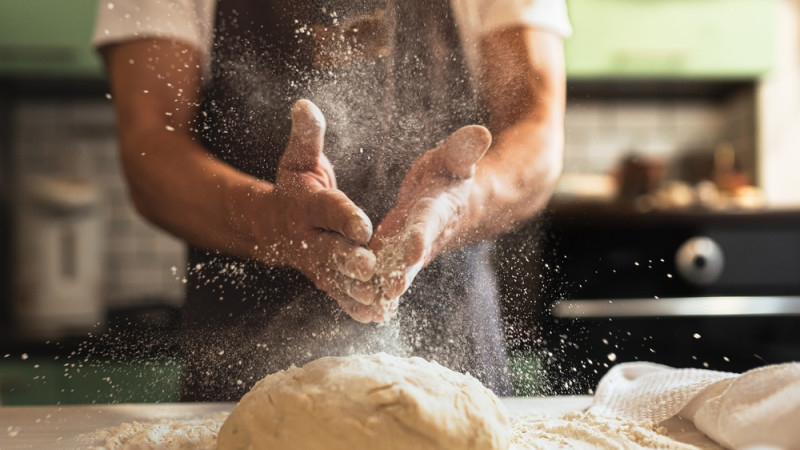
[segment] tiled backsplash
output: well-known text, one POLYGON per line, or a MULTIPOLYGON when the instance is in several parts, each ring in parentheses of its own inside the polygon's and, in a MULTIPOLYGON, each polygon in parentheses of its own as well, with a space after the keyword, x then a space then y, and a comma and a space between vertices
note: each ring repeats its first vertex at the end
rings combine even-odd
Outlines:
POLYGON ((661 158, 666 164, 687 152, 712 150, 722 142, 731 142, 745 166, 751 168, 754 151, 755 134, 753 97, 752 93, 745 91, 722 102, 718 101, 696 99, 656 100, 573 100, 568 103, 566 112, 565 173, 598 174, 610 174, 625 156, 633 153, 661 158))
POLYGON ((108 307, 134 306, 153 303, 180 304, 184 287, 171 268, 176 266, 182 274, 185 263, 185 250, 181 242, 151 225, 136 213, 128 197, 118 155, 112 106, 108 100, 92 101, 29 101, 21 103, 14 113, 14 162, 17 181, 28 175, 77 175, 86 177, 98 184, 102 193, 102 211, 105 230, 104 292, 108 307))

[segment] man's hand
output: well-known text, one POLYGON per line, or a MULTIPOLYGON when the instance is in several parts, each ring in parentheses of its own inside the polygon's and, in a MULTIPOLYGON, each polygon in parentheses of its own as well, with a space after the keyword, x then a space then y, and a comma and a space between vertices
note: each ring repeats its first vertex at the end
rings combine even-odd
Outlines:
POLYGON ((397 300, 410 285, 417 273, 444 249, 450 246, 454 237, 464 227, 462 221, 467 220, 469 199, 475 186, 474 177, 477 163, 485 154, 491 143, 491 135, 486 128, 479 126, 466 126, 453 133, 444 144, 424 154, 412 165, 399 190, 397 203, 379 226, 370 246, 377 254, 376 278, 381 287, 382 295, 380 302, 382 311, 393 311, 397 305, 397 300))
POLYGON ((396 309, 396 299, 408 288, 418 271, 444 250, 474 243, 511 230, 540 211, 548 201, 560 173, 562 162, 565 83, 562 39, 550 31, 524 27, 512 27, 487 34, 481 38, 479 45, 481 68, 479 82, 481 96, 487 107, 489 128, 494 137, 491 151, 484 156, 492 138, 485 128, 474 126, 460 129, 442 146, 422 156, 414 165, 403 182, 397 204, 376 231, 370 245, 377 255, 376 279, 382 288, 381 309, 396 309))
POLYGON ((323 150, 325 120, 320 110, 310 101, 300 100, 292 107, 292 129, 288 145, 279 164, 272 198, 274 202, 268 210, 274 212, 267 219, 275 231, 264 235, 279 236, 271 242, 265 241, 261 261, 271 265, 288 265, 298 270, 311 280, 317 288, 326 292, 353 318, 362 322, 371 322, 377 313, 371 305, 376 298, 374 286, 367 282, 373 277, 376 260, 373 252, 365 248, 372 236, 372 225, 368 217, 344 193, 337 189, 333 169, 323 150))

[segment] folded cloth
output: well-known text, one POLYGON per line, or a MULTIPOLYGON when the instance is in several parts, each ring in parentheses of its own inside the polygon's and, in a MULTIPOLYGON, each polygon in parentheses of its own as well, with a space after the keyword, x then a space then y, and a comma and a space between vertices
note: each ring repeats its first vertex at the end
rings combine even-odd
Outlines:
POLYGON ((616 365, 601 379, 589 411, 599 415, 639 421, 648 419, 657 425, 676 416, 692 421, 696 428, 721 445, 730 448, 741 448, 751 446, 775 446, 787 449, 800 449, 800 363, 789 363, 762 367, 740 374, 698 369, 677 369, 653 363, 635 362, 616 365))

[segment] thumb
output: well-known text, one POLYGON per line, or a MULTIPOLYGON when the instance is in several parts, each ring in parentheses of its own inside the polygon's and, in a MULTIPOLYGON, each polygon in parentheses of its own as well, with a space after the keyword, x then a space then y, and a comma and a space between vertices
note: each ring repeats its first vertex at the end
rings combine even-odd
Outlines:
POLYGON ((437 163, 445 173, 457 178, 470 178, 474 173, 475 165, 483 156, 491 145, 492 137, 488 129, 478 125, 469 125, 461 128, 452 134, 444 144, 437 149, 435 158, 437 163))
POLYGON ((281 162, 285 168, 300 171, 312 170, 318 162, 319 158, 323 151, 324 139, 326 124, 324 116, 317 106, 309 100, 301 99, 294 103, 291 113, 292 125, 289 141, 281 162))

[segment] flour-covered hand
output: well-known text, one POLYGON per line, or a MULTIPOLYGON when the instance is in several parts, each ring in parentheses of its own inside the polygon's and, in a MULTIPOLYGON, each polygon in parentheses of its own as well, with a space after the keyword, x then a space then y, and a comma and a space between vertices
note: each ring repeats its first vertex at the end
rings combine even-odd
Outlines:
POLYGON ((475 185, 474 180, 476 165, 491 145, 491 134, 486 128, 474 125, 461 128, 451 135, 444 144, 424 154, 412 165, 399 190, 397 203, 377 229, 370 245, 377 255, 376 277, 381 289, 382 314, 376 317, 376 321, 382 320, 395 309, 397 300, 408 288, 419 271, 441 251, 454 243, 460 230, 467 228, 461 222, 467 219, 470 194, 475 185))
POLYGON ((353 318, 362 322, 371 322, 376 314, 373 304, 375 300, 373 277, 375 266, 375 254, 365 247, 372 237, 372 225, 368 217, 341 191, 337 189, 333 169, 323 150, 325 120, 320 110, 310 101, 300 100, 292 107, 292 129, 289 141, 278 167, 271 211, 279 211, 265 220, 274 229, 262 235, 279 236, 271 241, 263 242, 262 261, 272 265, 286 265, 295 268, 311 280, 317 288, 326 292, 353 318))

